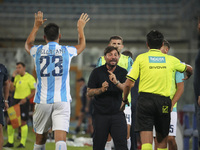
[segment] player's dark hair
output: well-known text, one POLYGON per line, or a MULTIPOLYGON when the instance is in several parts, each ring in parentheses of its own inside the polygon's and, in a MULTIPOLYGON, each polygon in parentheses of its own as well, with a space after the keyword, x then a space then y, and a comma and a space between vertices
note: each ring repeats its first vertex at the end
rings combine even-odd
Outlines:
POLYGON ((170 48, 170 43, 166 40, 164 38, 163 43, 164 41, 164 46, 167 46, 169 50, 170 48))
POLYGON ((25 64, 22 62, 17 62, 16 65, 23 65, 21 66, 25 67, 25 64))
POLYGON ((59 33, 59 26, 54 23, 50 23, 46 25, 44 29, 44 34, 46 37, 48 41, 54 41, 58 39, 59 33))
POLYGON ((133 58, 132 52, 128 50, 126 50, 121 53, 123 54, 132 58, 133 58))
POLYGON ((111 40, 121 40, 123 44, 123 38, 120 36, 112 36, 111 38, 110 36, 109 42, 110 44, 111 40))
POLYGON ((112 52, 110 51, 116 50, 119 56, 120 54, 117 48, 112 46, 109 46, 105 48, 104 52, 104 56, 108 53, 112 52))
POLYGON ((154 30, 150 31, 147 35, 147 41, 148 45, 150 48, 151 49, 160 49, 162 46, 162 42, 163 44, 164 37, 162 33, 156 30, 154 30))

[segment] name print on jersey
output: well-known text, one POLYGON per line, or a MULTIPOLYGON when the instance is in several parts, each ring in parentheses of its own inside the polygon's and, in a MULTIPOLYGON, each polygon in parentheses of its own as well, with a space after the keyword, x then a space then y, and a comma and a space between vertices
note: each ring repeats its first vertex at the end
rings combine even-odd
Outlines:
POLYGON ((48 49, 38 49, 37 53, 42 54, 61 54, 65 53, 65 49, 52 49, 54 50, 48 49))

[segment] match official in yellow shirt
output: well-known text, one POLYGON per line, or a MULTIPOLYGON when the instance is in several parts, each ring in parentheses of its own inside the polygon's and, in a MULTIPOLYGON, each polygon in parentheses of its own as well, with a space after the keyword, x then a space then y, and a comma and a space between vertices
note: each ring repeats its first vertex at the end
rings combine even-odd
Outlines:
MULTIPOLYGON (((13 74, 12 77, 11 82, 11 91, 15 91, 14 94, 14 104, 20 104, 21 118, 21 137, 20 144, 16 147, 19 148, 25 148, 26 140, 27 140, 28 130, 27 122, 29 115, 29 99, 33 97, 35 92, 35 86, 36 82, 34 77, 26 71, 26 68, 24 63, 23 62, 20 62, 16 63, 16 69, 13 74)), ((14 147, 14 134, 15 130, 12 126, 10 121, 8 121, 7 129, 8 137, 8 142, 2 147, 14 147)))
POLYGON ((170 96, 170 92, 172 84, 172 72, 177 71, 182 72, 186 71, 186 75, 185 80, 189 78, 192 74, 192 67, 188 65, 181 63, 180 60, 172 56, 165 54, 163 54, 160 50, 163 44, 164 36, 159 31, 153 30, 147 34, 147 46, 149 49, 149 51, 145 53, 139 55, 132 66, 132 69, 129 71, 123 92, 124 93, 123 100, 124 104, 128 103, 127 98, 128 94, 130 90, 134 85, 138 77, 140 77, 139 86, 139 92, 138 103, 136 109, 136 125, 135 130, 140 132, 141 139, 142 145, 142 150, 152 150, 153 135, 152 131, 153 129, 153 125, 155 125, 156 132, 156 136, 158 141, 158 150, 167 150, 167 138, 169 131, 170 119, 171 103, 170 96))

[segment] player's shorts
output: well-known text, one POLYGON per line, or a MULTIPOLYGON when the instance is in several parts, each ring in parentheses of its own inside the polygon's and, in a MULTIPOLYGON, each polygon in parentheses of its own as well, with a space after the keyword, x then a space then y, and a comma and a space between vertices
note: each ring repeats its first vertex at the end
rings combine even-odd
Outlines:
MULTIPOLYGON (((169 132, 168 136, 176 136, 177 122, 177 112, 171 112, 171 119, 170 123, 169 132)), ((156 137, 155 126, 153 129, 153 137, 156 137)))
POLYGON ((169 136, 176 136, 177 124, 177 112, 172 111, 171 114, 171 119, 169 131, 169 136))
POLYGON ((168 136, 169 131, 170 119, 171 101, 169 97, 166 97, 154 94, 148 93, 140 93, 139 98, 138 96, 138 101, 136 109, 136 122, 135 131, 153 131, 153 125, 155 124, 156 131, 162 135, 164 137, 168 136))
POLYGON ((4 107, 0 105, 0 123, 3 127, 4 125, 4 111, 3 113, 4 107))
POLYGON ((128 125, 131 125, 131 120, 132 122, 131 117, 132 113, 131 112, 131 107, 129 106, 127 107, 125 107, 124 114, 125 112, 126 121, 128 125))
MULTIPOLYGON (((26 121, 29 119, 29 101, 27 101, 27 102, 21 105, 20 105, 21 119, 21 120, 26 121)), ((13 105, 17 104, 22 100, 20 99, 14 99, 13 104, 13 105)))
POLYGON ((58 103, 48 104, 36 104, 35 106, 35 110, 33 114, 33 124, 34 130, 37 134, 41 134, 46 133, 51 127, 53 131, 58 130, 66 131, 67 132, 69 131, 70 113, 71 113, 70 108, 70 102, 56 102, 58 103))

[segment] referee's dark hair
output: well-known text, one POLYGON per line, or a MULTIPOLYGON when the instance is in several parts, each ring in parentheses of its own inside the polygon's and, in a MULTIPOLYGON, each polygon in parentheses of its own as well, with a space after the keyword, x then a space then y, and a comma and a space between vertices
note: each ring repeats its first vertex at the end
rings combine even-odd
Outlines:
POLYGON ((25 67, 25 64, 22 62, 17 62, 16 65, 23 65, 21 66, 25 67))
POLYGON ((147 35, 147 43, 150 49, 160 49, 161 48, 163 43, 164 37, 162 33, 156 30, 154 30, 150 31, 147 35))
POLYGON ((48 41, 54 41, 58 39, 59 35, 59 26, 54 23, 50 23, 46 25, 44 29, 44 34, 46 37, 48 41))
POLYGON ((169 50, 170 48, 170 43, 166 40, 164 38, 163 43, 164 41, 164 46, 167 46, 169 50))
POLYGON ((117 48, 112 46, 109 46, 105 48, 104 52, 104 56, 108 53, 112 52, 110 51, 116 50, 119 56, 120 54, 117 48))
POLYGON ((115 36, 110 37, 109 42, 110 44, 111 40, 121 40, 123 44, 123 38, 120 36, 115 35, 115 36))

